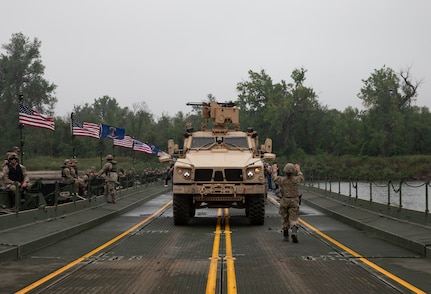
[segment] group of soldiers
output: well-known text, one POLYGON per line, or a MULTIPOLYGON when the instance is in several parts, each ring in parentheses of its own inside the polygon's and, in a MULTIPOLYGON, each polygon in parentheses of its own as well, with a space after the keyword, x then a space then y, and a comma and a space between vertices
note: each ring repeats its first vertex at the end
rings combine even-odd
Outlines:
MULTIPOLYGON (((267 168, 271 175, 273 182, 279 186, 277 195, 280 199, 280 213, 282 217, 282 227, 284 240, 289 241, 289 232, 290 230, 293 243, 298 243, 297 231, 298 233, 298 219, 300 199, 298 189, 299 184, 304 181, 304 177, 298 164, 287 163, 284 168, 285 176, 279 176, 277 163, 267 168)), ((97 173, 95 167, 90 168, 82 177, 78 175, 77 159, 66 159, 62 167, 61 172, 62 182, 68 184, 73 184, 74 192, 77 196, 85 196, 88 182, 92 177, 102 177, 105 181, 104 192, 108 203, 116 203, 116 185, 119 184, 119 176, 116 165, 117 163, 112 155, 107 155, 105 164, 97 173)), ((7 157, 3 164, 2 174, 2 178, 5 190, 12 192, 11 197, 12 209, 15 205, 15 195, 18 188, 22 194, 32 186, 26 170, 25 166, 19 163, 19 157, 20 151, 19 147, 14 147, 12 151, 7 153, 7 157)))
MULTIPOLYGON (((73 184, 73 191, 72 193, 79 197, 85 196, 88 183, 91 178, 96 177, 104 178, 105 182, 104 193, 107 198, 107 203, 116 203, 116 194, 115 185, 118 184, 118 176, 116 168, 116 163, 111 154, 106 157, 106 163, 98 173, 94 167, 89 168, 82 177, 78 174, 77 159, 66 159, 61 169, 61 182, 67 184, 73 184)), ((31 188, 31 184, 26 167, 19 162, 19 157, 20 151, 19 147, 14 147, 12 151, 6 153, 6 158, 3 164, 1 177, 3 185, 2 190, 9 192, 10 197, 9 201, 11 205, 11 209, 15 209, 16 203, 16 196, 17 188, 20 192, 21 198, 23 198, 27 190, 31 188)))
POLYGON ((95 167, 92 167, 86 171, 86 173, 81 177, 78 173, 77 163, 77 159, 71 159, 73 160, 66 159, 61 169, 62 183, 68 184, 72 184, 75 195, 81 196, 85 196, 88 183, 91 178, 96 177, 100 177, 104 178, 105 182, 105 189, 104 193, 107 198, 108 203, 116 203, 116 192, 115 187, 118 183, 119 177, 117 172, 116 163, 112 155, 106 155, 106 162, 100 171, 96 171, 95 167), (109 195, 110 199, 108 199, 109 195))

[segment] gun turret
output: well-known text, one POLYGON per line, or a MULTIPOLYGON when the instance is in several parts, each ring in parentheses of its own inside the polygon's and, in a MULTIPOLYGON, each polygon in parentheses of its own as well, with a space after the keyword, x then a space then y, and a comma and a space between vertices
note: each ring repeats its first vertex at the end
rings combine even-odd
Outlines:
POLYGON ((209 104, 204 102, 200 103, 192 102, 187 103, 187 105, 195 107, 197 106, 201 106, 202 116, 203 118, 208 120, 210 119, 214 122, 214 127, 213 132, 219 132, 222 130, 227 129, 227 124, 232 124, 235 126, 235 130, 240 130, 239 121, 239 110, 237 106, 232 102, 220 103, 212 100, 209 104))

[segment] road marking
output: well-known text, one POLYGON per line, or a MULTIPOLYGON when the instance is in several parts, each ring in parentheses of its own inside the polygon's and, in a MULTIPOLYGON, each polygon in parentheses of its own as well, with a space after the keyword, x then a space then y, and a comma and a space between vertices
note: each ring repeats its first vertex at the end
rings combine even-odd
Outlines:
POLYGON ((171 205, 173 201, 172 200, 168 202, 158 210, 148 217, 142 221, 116 237, 103 244, 95 249, 75 260, 50 274, 39 280, 20 290, 16 292, 17 294, 26 293, 36 288, 68 270, 81 262, 82 262, 114 243, 118 241, 145 224, 157 216, 165 210, 171 205))
POLYGON ((208 274, 206 290, 205 294, 212 294, 216 293, 216 283, 218 270, 218 266, 220 259, 219 255, 220 243, 220 239, 223 232, 225 236, 225 257, 222 259, 226 262, 227 282, 227 294, 236 294, 237 292, 236 276, 235 273, 234 262, 235 258, 233 256, 232 251, 231 231, 229 221, 229 209, 227 208, 224 209, 224 229, 222 232, 221 226, 222 214, 223 210, 219 207, 218 212, 217 221, 213 245, 213 248, 209 270, 208 274))
POLYGON ((212 254, 210 264, 206 288, 206 294, 211 294, 216 292, 216 283, 218 263, 220 258, 219 257, 219 252, 221 233, 221 220, 222 210, 218 208, 218 213, 217 220, 216 229, 214 233, 215 234, 214 238, 212 254))
MULTIPOLYGON (((329 236, 319 230, 310 224, 303 220, 304 219, 299 218, 300 222, 314 232, 330 242, 355 257, 362 262, 377 271, 408 289, 415 293, 421 293, 425 294, 425 292, 393 274, 387 271, 374 263, 363 257, 363 256, 329 236)), ((268 194, 268 199, 279 208, 279 204, 275 198, 269 195, 268 194)))
POLYGON ((234 260, 235 260, 233 256, 232 251, 231 231, 229 221, 229 210, 227 207, 225 210, 225 227, 226 249, 226 255, 224 259, 226 260, 227 270, 227 293, 230 294, 236 294, 237 292, 236 278, 234 266, 234 260))

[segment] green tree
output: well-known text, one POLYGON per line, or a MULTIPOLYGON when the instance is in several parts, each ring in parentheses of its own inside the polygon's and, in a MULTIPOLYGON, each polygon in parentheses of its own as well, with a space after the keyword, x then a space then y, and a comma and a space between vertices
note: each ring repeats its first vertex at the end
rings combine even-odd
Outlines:
POLYGON ((407 146, 408 142, 406 135, 405 120, 407 111, 411 110, 411 103, 417 95, 417 89, 421 82, 412 82, 410 76, 409 71, 402 71, 398 74, 391 69, 385 66, 383 68, 374 71, 369 78, 363 81, 364 84, 358 95, 366 109, 363 120, 366 131, 364 138, 367 143, 366 152, 371 155, 388 156, 399 154, 404 154, 408 150, 407 146))
POLYGON ((335 123, 330 130, 330 135, 327 141, 329 144, 327 152, 337 156, 344 155, 360 155, 362 142, 361 135, 361 119, 359 111, 351 107, 348 107, 342 112, 335 110, 328 111, 327 115, 332 116, 335 123))
POLYGON ((293 82, 288 84, 283 80, 279 83, 273 83, 272 79, 262 70, 259 74, 249 70, 250 80, 237 84, 237 90, 239 91, 238 104, 241 110, 241 125, 244 120, 250 125, 254 125, 262 138, 269 137, 273 138, 273 146, 276 151, 283 154, 291 154, 295 152, 297 148, 301 148, 308 152, 314 151, 314 141, 319 134, 318 125, 323 116, 317 111, 321 108, 316 100, 317 96, 311 88, 304 86, 306 70, 302 68, 293 70, 291 77, 293 82))
POLYGON ((147 142, 151 141, 154 136, 156 123, 155 122, 153 116, 149 111, 147 106, 145 102, 137 103, 132 105, 132 111, 128 112, 127 125, 126 123, 127 129, 126 129, 127 133, 133 136, 138 140, 142 141, 147 142))
POLYGON ((322 140, 326 132, 321 126, 329 127, 329 124, 322 124, 322 120, 326 118, 322 109, 317 100, 317 96, 312 88, 305 86, 306 74, 307 70, 303 68, 293 70, 291 76, 292 82, 287 84, 286 100, 289 101, 290 108, 286 109, 284 116, 280 117, 280 122, 283 122, 283 128, 286 132, 283 138, 285 139, 284 146, 288 147, 287 153, 295 152, 298 146, 307 153, 313 153, 316 148, 316 143, 320 144, 324 143, 322 140))
MULTIPOLYGON (((56 85, 47 81, 43 76, 45 68, 42 62, 40 52, 41 42, 36 38, 32 41, 21 33, 11 35, 10 43, 2 45, 2 49, 6 52, 1 54, 0 59, 0 124, 2 127, 2 133, 0 145, 3 150, 8 150, 14 145, 19 145, 18 110, 18 97, 22 95, 24 104, 36 109, 41 113, 52 116, 54 107, 57 100, 55 93, 56 85)), ((39 137, 42 133, 47 139, 43 154, 51 154, 54 141, 52 138, 53 134, 45 134, 46 130, 37 130, 34 132, 26 131, 26 148, 28 152, 36 151, 37 147, 32 144, 40 145, 40 139, 39 137)))
POLYGON ((431 118, 431 113, 427 107, 411 107, 410 111, 405 111, 405 126, 408 131, 405 132, 406 140, 407 142, 406 151, 404 154, 414 155, 413 154, 421 155, 422 154, 431 154, 431 138, 430 134, 431 118))
POLYGON ((258 132, 261 143, 267 137, 273 138, 273 146, 274 150, 280 150, 278 149, 282 144, 282 136, 276 136, 283 132, 278 120, 282 113, 282 108, 281 104, 284 103, 283 98, 285 96, 286 86, 284 82, 280 84, 274 84, 271 77, 263 70, 259 72, 254 72, 249 70, 249 80, 241 82, 237 84, 238 98, 236 102, 240 110, 240 125, 243 130, 249 127, 253 128, 258 132))

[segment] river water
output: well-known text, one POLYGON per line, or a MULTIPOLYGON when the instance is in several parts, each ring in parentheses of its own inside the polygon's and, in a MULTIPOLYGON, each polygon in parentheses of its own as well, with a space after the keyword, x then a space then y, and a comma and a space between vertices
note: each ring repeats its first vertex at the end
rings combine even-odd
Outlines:
POLYGON ((356 196, 360 199, 381 203, 387 205, 388 203, 392 206, 404 208, 423 212, 430 210, 431 194, 431 187, 429 183, 412 181, 410 182, 395 183, 387 182, 326 182, 305 183, 305 186, 312 186, 324 190, 342 194, 347 196, 356 197, 356 196), (427 193, 429 194, 427 202, 427 193))

